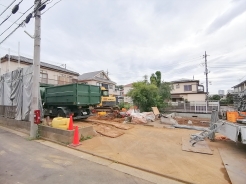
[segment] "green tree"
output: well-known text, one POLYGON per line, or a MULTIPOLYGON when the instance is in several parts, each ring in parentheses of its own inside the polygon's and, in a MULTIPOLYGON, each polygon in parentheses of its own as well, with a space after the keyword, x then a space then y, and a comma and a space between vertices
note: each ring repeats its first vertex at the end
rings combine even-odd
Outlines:
POLYGON ((141 82, 136 82, 132 84, 133 89, 128 92, 127 95, 131 97, 133 101, 133 103, 139 107, 140 111, 151 111, 151 107, 156 106, 157 106, 159 101, 160 101, 160 97, 158 93, 159 92, 157 86, 147 83, 146 85, 145 81, 141 82))
POLYGON ((170 99, 171 93, 170 95, 171 87, 170 83, 164 82, 160 82, 161 80, 161 72, 157 71, 156 73, 151 75, 150 79, 150 83, 146 82, 146 76, 143 81, 133 83, 133 89, 127 93, 127 96, 130 96, 132 99, 134 104, 138 106, 141 111, 151 111, 151 107, 157 106, 159 108, 164 108, 168 105, 167 100, 170 99))
POLYGON ((150 78, 150 83, 156 85, 158 87, 160 87, 161 83, 161 72, 160 71, 156 71, 154 75, 153 73, 150 78))
POLYGON ((233 95, 229 93, 226 95, 227 104, 228 103, 229 104, 233 104, 233 95))
POLYGON ((214 96, 210 96, 209 99, 210 100, 220 100, 222 98, 218 95, 212 95, 214 96))

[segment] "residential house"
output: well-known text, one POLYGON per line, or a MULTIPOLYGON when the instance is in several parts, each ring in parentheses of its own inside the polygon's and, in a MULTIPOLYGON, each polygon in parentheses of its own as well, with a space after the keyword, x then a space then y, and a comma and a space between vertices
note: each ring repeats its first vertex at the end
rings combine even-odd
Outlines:
POLYGON ((98 71, 97 71, 86 73, 83 74, 78 77, 78 82, 93 85, 102 86, 109 90, 109 94, 112 95, 116 96, 120 94, 119 93, 116 87, 116 83, 110 80, 109 76, 102 70, 98 71))
POLYGON ((124 102, 127 103, 133 104, 133 102, 131 98, 131 97, 126 96, 127 93, 132 89, 134 89, 132 87, 132 83, 125 85, 124 88, 124 102))
MULTIPOLYGON (((76 82, 79 75, 79 73, 69 70, 66 69, 58 66, 43 62, 40 62, 40 82, 46 84, 59 85, 72 83, 76 82)), ((33 60, 32 59, 21 56, 20 57, 20 63, 18 63, 19 58, 18 56, 10 55, 5 55, 5 56, 1 58, 1 74, 2 74, 16 70, 18 67, 23 68, 33 64, 33 60)))
POLYGON ((199 84, 199 80, 180 79, 180 80, 173 81, 169 82, 172 84, 172 88, 171 95, 172 102, 187 101, 205 101, 206 99, 206 94, 204 91, 204 86, 199 84))
POLYGON ((245 90, 246 88, 246 80, 232 87, 233 89, 234 87, 234 92, 241 92, 245 90))

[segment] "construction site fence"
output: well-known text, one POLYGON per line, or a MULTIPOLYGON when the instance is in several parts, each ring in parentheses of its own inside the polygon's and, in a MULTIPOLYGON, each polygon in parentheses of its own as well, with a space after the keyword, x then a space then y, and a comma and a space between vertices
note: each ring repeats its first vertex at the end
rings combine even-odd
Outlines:
POLYGON ((219 101, 192 101, 190 102, 170 102, 168 108, 166 109, 170 111, 183 112, 201 113, 210 113, 214 110, 219 111, 220 107, 220 105, 219 101))
POLYGON ((7 118, 13 119, 15 118, 16 110, 16 106, 8 106, 0 105, 0 116, 7 118))

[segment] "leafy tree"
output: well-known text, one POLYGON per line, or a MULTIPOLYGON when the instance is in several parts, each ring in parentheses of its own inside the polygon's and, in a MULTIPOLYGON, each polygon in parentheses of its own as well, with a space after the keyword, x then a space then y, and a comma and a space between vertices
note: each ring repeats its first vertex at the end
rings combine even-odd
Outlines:
POLYGON ((210 100, 220 100, 222 98, 218 95, 212 95, 214 96, 210 96, 209 99, 210 100))
POLYGON ((151 84, 147 83, 147 85, 144 80, 143 82, 136 82, 132 84, 133 89, 128 92, 127 95, 131 97, 133 101, 133 103, 139 107, 140 111, 151 111, 151 107, 156 106, 157 106, 160 100, 159 91, 156 85, 151 84))
POLYGON ((151 85, 152 84, 153 84, 157 86, 158 87, 160 87, 161 83, 161 72, 160 71, 156 71, 154 75, 153 73, 150 78, 151 85))
POLYGON ((233 95, 229 93, 226 95, 227 104, 228 103, 229 104, 233 104, 233 95))
POLYGON ((151 111, 151 107, 156 106, 159 108, 163 108, 167 106, 167 100, 170 99, 171 94, 170 93, 171 89, 171 85, 169 83, 165 82, 160 82, 161 80, 161 72, 157 71, 156 73, 151 75, 150 79, 150 83, 147 82, 147 78, 145 76, 144 81, 142 81, 133 83, 133 89, 127 93, 127 96, 130 96, 132 99, 134 104, 138 106, 141 111, 151 111))
POLYGON ((144 83, 146 83, 147 85, 148 81, 148 75, 144 75, 143 77, 144 79, 144 83))

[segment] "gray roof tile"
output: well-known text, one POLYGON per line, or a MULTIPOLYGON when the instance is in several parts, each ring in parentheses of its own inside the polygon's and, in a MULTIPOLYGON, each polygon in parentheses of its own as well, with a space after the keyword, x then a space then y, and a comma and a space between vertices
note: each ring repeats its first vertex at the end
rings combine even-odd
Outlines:
MULTIPOLYGON (((43 67, 44 67, 57 70, 72 74, 77 75, 78 77, 79 73, 69 70, 66 69, 58 66, 43 62, 40 62, 40 66, 43 67)), ((28 63, 33 64, 33 59, 28 58, 21 56, 20 59, 20 61, 28 63)), ((18 56, 10 55, 10 59, 17 60, 17 62, 19 57, 18 56)), ((4 56, 4 57, 8 59, 8 54, 4 56)))

